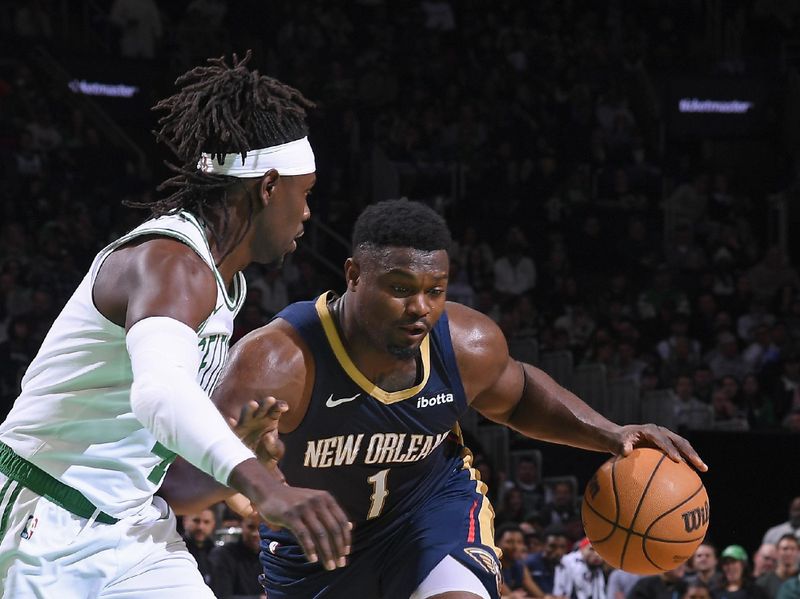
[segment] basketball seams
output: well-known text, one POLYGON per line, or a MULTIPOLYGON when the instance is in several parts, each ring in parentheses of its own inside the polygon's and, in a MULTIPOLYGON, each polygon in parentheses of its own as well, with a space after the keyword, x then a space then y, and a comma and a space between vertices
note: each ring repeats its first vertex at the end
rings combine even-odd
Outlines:
POLYGON ((612 484, 612 488, 614 493, 615 505, 615 527, 619 525, 621 511, 620 506, 620 502, 619 495, 617 489, 616 472, 616 468, 619 457, 612 462, 611 474, 612 484))
POLYGON ((662 454, 656 465, 653 469, 641 495, 630 524, 630 530, 628 530, 620 558, 620 568, 624 570, 624 563, 625 555, 627 550, 634 526, 648 490, 652 483, 661 465, 667 457, 666 454, 662 454))
MULTIPOLYGON (((646 539, 655 542, 673 544, 677 544, 694 542, 703 539, 705 535, 689 539, 679 540, 656 537, 648 535, 646 539)), ((615 524, 612 520, 602 514, 594 507, 587 503, 587 507, 601 520, 609 524, 615 524)), ((633 536, 644 538, 645 534, 625 527, 617 524, 618 529, 633 536)), ((609 536, 607 536, 602 539, 596 541, 590 538, 590 542, 594 545, 600 544, 608 540, 609 536)))
POLYGON ((612 525, 612 529, 606 536, 596 540, 590 539, 593 544, 598 543, 603 543, 613 536, 617 528, 625 529, 619 525, 620 513, 620 509, 619 498, 617 494, 616 479, 616 465, 617 459, 615 458, 611 463, 611 480, 615 501, 615 520, 612 522, 606 517, 600 514, 591 504, 587 498, 586 502, 587 506, 597 515, 603 520, 612 525))
MULTIPOLYGON (((662 519, 678 509, 690 501, 700 493, 704 489, 704 485, 701 482, 698 488, 688 497, 670 509, 659 516, 647 527, 642 536, 642 550, 643 554, 648 561, 656 567, 660 569, 665 569, 653 561, 647 551, 646 541, 650 540, 657 541, 657 538, 649 536, 649 531, 662 519)), ((706 534, 699 538, 702 539, 706 534)))

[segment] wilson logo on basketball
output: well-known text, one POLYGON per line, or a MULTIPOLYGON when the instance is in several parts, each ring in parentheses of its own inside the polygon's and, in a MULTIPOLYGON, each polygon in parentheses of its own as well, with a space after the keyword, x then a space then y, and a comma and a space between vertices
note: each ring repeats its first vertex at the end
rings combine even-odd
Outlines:
POLYGON ((681 514, 686 532, 692 532, 706 525, 709 520, 709 503, 706 501, 703 506, 688 511, 681 514))

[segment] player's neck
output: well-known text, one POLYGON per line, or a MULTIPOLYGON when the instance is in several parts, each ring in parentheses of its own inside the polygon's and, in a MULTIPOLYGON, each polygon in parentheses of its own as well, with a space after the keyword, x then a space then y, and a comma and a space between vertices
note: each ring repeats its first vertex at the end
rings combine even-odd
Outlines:
POLYGON ((245 269, 252 261, 246 247, 241 242, 229 251, 219 247, 211 235, 207 233, 210 237, 209 242, 211 253, 217 268, 225 284, 226 288, 230 288, 234 277, 237 273, 245 269))
POLYGON ((249 229, 238 242, 232 246, 234 239, 241 236, 244 225, 235 215, 234 209, 229 222, 225 223, 222 214, 214 214, 208 215, 203 223, 206 235, 214 262, 225 284, 226 288, 230 288, 235 275, 246 268, 252 261, 252 257, 248 243, 250 233, 249 229), (221 235, 220 231, 225 231, 226 235, 221 235))

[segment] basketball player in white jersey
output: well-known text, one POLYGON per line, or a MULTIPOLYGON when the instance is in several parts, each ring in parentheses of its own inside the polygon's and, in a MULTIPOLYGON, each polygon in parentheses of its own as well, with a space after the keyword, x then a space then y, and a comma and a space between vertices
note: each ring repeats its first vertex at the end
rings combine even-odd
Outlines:
POLYGON ((312 105, 299 92, 246 67, 249 56, 230 67, 219 58, 178 78, 179 92, 155 106, 165 112, 158 135, 180 159, 173 177, 160 186, 174 193, 150 206, 153 218, 102 250, 55 322, 22 380, 22 392, 0 430, 0 595, 4 598, 212 598, 175 527, 174 513, 155 493, 176 454, 217 480, 246 495, 265 518, 288 528, 305 541, 307 556, 330 569, 343 565, 350 541, 350 523, 335 501, 325 492, 283 486, 238 438, 208 398, 224 363, 234 318, 245 297, 245 281, 241 272, 250 262, 274 263, 293 250, 310 213, 306 199, 315 182, 315 158, 306 136, 305 109, 312 105))

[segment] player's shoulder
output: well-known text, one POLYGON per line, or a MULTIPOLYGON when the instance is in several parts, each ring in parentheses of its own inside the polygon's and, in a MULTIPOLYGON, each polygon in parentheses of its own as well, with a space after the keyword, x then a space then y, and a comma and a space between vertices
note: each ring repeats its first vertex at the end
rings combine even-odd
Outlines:
POLYGON ((475 392, 483 389, 500 375, 506 367, 509 357, 507 344, 504 335, 496 323, 486 315, 464 305, 448 302, 447 311, 451 342, 461 377, 467 391, 472 396, 475 392))
POLYGON ((160 236, 141 236, 111 251, 97 267, 93 283, 93 293, 96 307, 108 318, 121 326, 129 326, 143 318, 155 315, 173 317, 196 329, 213 312, 218 296, 218 285, 214 274, 209 265, 190 247, 176 239, 160 236))
POLYGON ((134 274, 138 274, 146 278, 158 276, 165 279, 165 283, 176 283, 212 286, 216 284, 214 274, 210 267, 194 249, 180 240, 166 236, 156 234, 141 236, 115 250, 114 255, 124 254, 128 259, 120 262, 134 274))
POLYGON ((504 335, 498 325, 486 315, 467 306, 453 302, 447 302, 446 308, 452 344, 457 355, 483 355, 489 352, 495 352, 501 349, 507 353, 507 346, 504 335))
POLYGON ((310 354, 308 347, 296 329, 286 321, 281 318, 275 318, 270 323, 252 331, 246 335, 232 347, 230 359, 240 362, 245 366, 255 366, 278 362, 283 364, 301 362, 306 359, 310 354))
POLYGON ((268 324, 247 334, 232 347, 225 371, 217 391, 215 391, 216 401, 236 403, 240 397, 254 392, 256 396, 273 395, 288 403, 291 414, 281 418, 282 426, 292 430, 303 417, 315 376, 315 364, 313 356, 294 327, 282 319, 276 318, 268 324))

